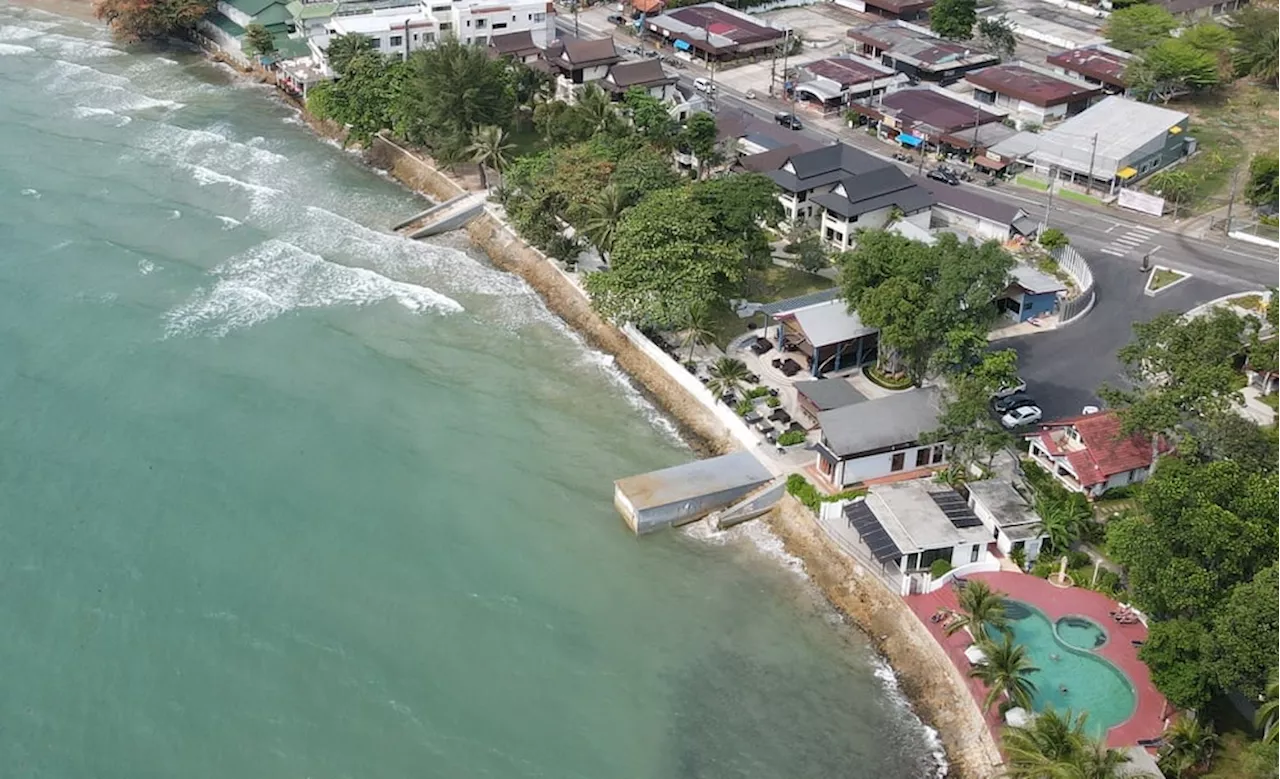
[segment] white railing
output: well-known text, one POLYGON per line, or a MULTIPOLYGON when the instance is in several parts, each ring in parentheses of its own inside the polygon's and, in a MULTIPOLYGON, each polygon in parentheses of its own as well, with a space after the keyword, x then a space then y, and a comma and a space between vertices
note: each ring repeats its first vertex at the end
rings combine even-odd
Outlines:
POLYGON ((1083 317, 1090 311, 1096 301, 1094 277, 1088 264, 1075 248, 1068 245, 1054 250, 1050 253, 1062 270, 1072 277, 1079 292, 1075 298, 1062 302, 1059 312, 1061 326, 1083 317))
POLYGON ((976 573, 1000 571, 1000 565, 999 560, 988 560, 964 565, 951 569, 946 573, 930 582, 927 587, 927 592, 933 592, 943 587, 958 577, 962 578, 968 575, 976 573))

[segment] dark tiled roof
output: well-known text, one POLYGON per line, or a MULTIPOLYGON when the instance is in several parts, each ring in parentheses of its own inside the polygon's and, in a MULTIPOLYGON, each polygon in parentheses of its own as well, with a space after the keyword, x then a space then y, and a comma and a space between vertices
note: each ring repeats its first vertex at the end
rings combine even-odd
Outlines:
POLYGON ((868 182, 863 180, 876 177, 882 171, 875 171, 860 177, 851 178, 843 182, 846 194, 842 196, 833 192, 811 196, 811 201, 844 218, 849 218, 894 206, 906 213, 913 213, 929 207, 936 201, 932 192, 913 183, 896 168, 887 168, 900 177, 901 186, 894 186, 887 182, 868 182), (884 184, 877 188, 875 184, 884 184))
POLYGON ((1101 93, 1100 89, 1037 71, 1015 64, 1004 64, 970 73, 964 78, 976 86, 1044 107, 1053 106, 1090 97, 1101 93))
POLYGON ((912 181, 930 191, 938 204, 1001 224, 1010 225, 1019 216, 1021 208, 987 196, 968 187, 950 185, 920 176, 913 176, 912 181))
POLYGON ((881 113, 895 116, 904 124, 924 124, 941 133, 945 133, 1001 120, 999 115, 987 112, 960 100, 954 99, 930 88, 898 90, 883 97, 878 107, 881 113))
MULTIPOLYGON (((720 140, 743 138, 750 136, 763 136, 775 142, 772 146, 779 148, 786 146, 793 147, 791 154, 822 148, 825 144, 810 136, 781 127, 775 123, 766 121, 745 112, 732 113, 726 110, 718 113, 716 117, 718 136, 720 140)), ((785 157, 774 168, 781 167, 785 157)))
POLYGON ((1076 73, 1096 79, 1104 83, 1122 88, 1127 86, 1125 75, 1130 59, 1119 54, 1101 50, 1096 47, 1088 47, 1061 52, 1045 58, 1047 63, 1076 73))
POLYGON ((657 59, 646 59, 619 63, 612 66, 609 72, 608 83, 619 90, 624 91, 633 86, 657 86, 661 84, 674 84, 678 79, 666 73, 657 59))
POLYGON ((493 36, 489 42, 489 48, 499 55, 530 53, 539 49, 534 42, 530 31, 525 30, 493 36))
POLYGON ((789 161, 795 173, 779 169, 769 175, 776 183, 791 192, 805 191, 879 168, 892 167, 890 164, 867 153, 844 144, 834 144, 792 156, 789 161))
POLYGON ((612 38, 593 39, 563 38, 560 42, 560 50, 557 59, 570 65, 574 68, 581 68, 605 64, 611 64, 620 61, 621 57, 617 51, 612 38))
POLYGON ((843 379, 818 379, 820 380, 798 382, 794 384, 794 388, 801 394, 808 398, 820 412, 861 402, 866 399, 847 381, 843 379))

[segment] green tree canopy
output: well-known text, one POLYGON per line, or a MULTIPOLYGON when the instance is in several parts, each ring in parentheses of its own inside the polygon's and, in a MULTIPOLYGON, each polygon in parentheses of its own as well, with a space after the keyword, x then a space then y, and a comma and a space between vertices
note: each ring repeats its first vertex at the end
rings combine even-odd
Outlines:
POLYGON ((340 76, 344 75, 350 62, 360 55, 376 53, 372 44, 372 39, 364 35, 355 33, 331 37, 326 53, 330 67, 340 76))
POLYGON ((633 87, 624 96, 624 105, 636 130, 649 142, 667 148, 674 142, 677 127, 666 105, 643 88, 633 87))
POLYGON ((942 37, 953 40, 965 40, 970 38, 977 19, 976 8, 976 0, 938 0, 930 10, 929 15, 931 30, 942 37))
POLYGON ((114 36, 126 42, 157 40, 190 32, 200 20, 213 11, 215 4, 214 0, 96 0, 93 6, 95 16, 106 23, 114 36))
POLYGON ((1138 52, 1148 48, 1168 37, 1170 32, 1178 26, 1175 18, 1164 8, 1158 5, 1142 3, 1115 11, 1110 16, 1103 31, 1114 47, 1130 52, 1138 52))
POLYGON ((1211 640, 1209 633, 1198 621, 1179 618, 1154 622, 1150 627, 1146 641, 1139 651, 1139 656, 1150 669, 1153 683, 1175 707, 1198 708, 1204 706, 1211 698, 1214 692, 1212 671, 1208 664, 1211 640))
MULTIPOLYGON (((1174 98, 1208 89, 1218 85, 1221 79, 1222 62, 1217 54, 1199 48, 1182 38, 1165 38, 1143 50, 1127 69, 1127 75, 1134 89, 1149 100, 1157 100, 1166 104, 1174 98)), ((1157 6, 1134 6, 1140 8, 1157 6)))
POLYGON ((464 145, 478 126, 511 127, 515 96, 509 67, 504 60, 489 58, 483 47, 463 44, 450 37, 434 47, 418 50, 409 57, 408 68, 413 76, 406 83, 403 97, 405 105, 400 112, 405 119, 401 134, 412 141, 434 147, 451 143, 464 145))
POLYGON ((741 246, 722 232, 712 211, 699 202, 691 186, 651 192, 623 216, 614 238, 609 270, 588 275, 584 283, 595 307, 604 315, 616 321, 676 328, 687 311, 713 307, 725 299, 741 280, 743 275, 741 246))
POLYGON ((1275 151, 1258 153, 1251 161, 1249 168, 1249 178, 1246 189, 1246 200, 1253 205, 1280 205, 1280 158, 1275 151))
POLYGON ((1276 663, 1276 648, 1280 643, 1277 616, 1280 606, 1277 594, 1280 590, 1276 563, 1254 575, 1252 580, 1236 585, 1213 618, 1211 664, 1215 686, 1222 690, 1238 690, 1252 699, 1263 692, 1269 673, 1276 663))
POLYGON ((699 173, 703 173, 716 155, 718 134, 714 117, 707 112, 699 112, 690 117, 678 135, 677 142, 680 147, 698 158, 700 168, 699 173))
POLYGON ((262 24, 252 23, 245 28, 245 34, 243 40, 243 48, 247 54, 261 56, 268 55, 276 51, 276 46, 272 35, 262 24))
MULTIPOLYGON (((946 442, 950 447, 950 461, 963 469, 976 462, 989 463, 996 453, 1013 445, 1015 439, 993 417, 989 404, 992 394, 1002 387, 1011 385, 1017 372, 1015 350, 1008 349, 982 354, 977 366, 967 365, 962 357, 945 371, 947 378, 938 417, 938 427, 926 434, 925 440, 946 442)), ((981 338, 981 348, 986 348, 986 338, 981 338)), ((955 331, 967 335, 973 331, 955 331)))
POLYGON ((889 364, 897 360, 911 377, 920 380, 936 367, 938 354, 957 331, 985 332, 997 315, 993 301, 1005 288, 1014 259, 995 242, 980 244, 959 241, 954 235, 944 234, 932 246, 885 231, 861 231, 856 248, 839 256, 840 280, 844 298, 866 324, 880 329, 881 361, 889 364))
POLYGON ((1005 15, 995 17, 985 17, 979 20, 977 24, 978 35, 984 45, 1002 59, 1007 59, 1013 56, 1017 43, 1013 27, 1005 15))
POLYGON ((308 92, 308 109, 319 118, 332 120, 348 127, 348 140, 367 143, 378 131, 393 127, 397 122, 397 113, 409 74, 404 63, 390 61, 375 52, 368 52, 355 56, 346 66, 346 75, 337 81, 319 85, 308 92))
POLYGON ((1231 17, 1230 28, 1236 39, 1236 45, 1232 55, 1236 75, 1253 77, 1274 87, 1277 82, 1278 51, 1280 47, 1280 12, 1273 6, 1250 4, 1239 10, 1231 17))

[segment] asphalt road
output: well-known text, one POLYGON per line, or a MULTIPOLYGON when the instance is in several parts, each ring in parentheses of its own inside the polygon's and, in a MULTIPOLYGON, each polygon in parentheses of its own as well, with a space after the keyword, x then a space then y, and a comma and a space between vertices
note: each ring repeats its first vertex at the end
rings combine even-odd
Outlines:
MULTIPOLYGON (((1170 221, 1088 206, 1056 197, 1048 214, 1048 225, 1063 230, 1092 268, 1098 297, 1092 312, 1077 322, 1056 330, 1000 341, 1018 350, 1021 373, 1028 383, 1028 392, 1039 400, 1046 419, 1080 413, 1082 406, 1098 404, 1097 389, 1104 384, 1121 382, 1117 351, 1131 339, 1132 325, 1166 311, 1182 311, 1227 294, 1275 286, 1280 272, 1277 251, 1232 241, 1223 236, 1209 241, 1172 231, 1170 221), (1152 262, 1192 274, 1191 278, 1152 297, 1142 294, 1146 276, 1138 271, 1142 255, 1151 254, 1152 262)), ((832 121, 818 124, 801 114, 806 127, 799 132, 828 143, 845 142, 892 162, 894 148, 860 132, 835 130, 832 121)), ((713 111, 742 111, 769 121, 787 104, 767 97, 762 88, 754 100, 721 85, 715 97, 713 111)), ((983 194, 1019 205, 1035 218, 1043 220, 1049 203, 1046 194, 1009 184, 992 187, 962 183, 978 188, 983 194)), ((701 63, 695 62, 676 72, 682 86, 691 89, 694 78, 708 75, 701 63)), ((615 31, 586 24, 584 19, 579 21, 583 37, 607 37, 615 31)), ((572 34, 572 19, 558 19, 562 31, 572 34)), ((635 39, 619 34, 620 45, 635 45, 635 39)))

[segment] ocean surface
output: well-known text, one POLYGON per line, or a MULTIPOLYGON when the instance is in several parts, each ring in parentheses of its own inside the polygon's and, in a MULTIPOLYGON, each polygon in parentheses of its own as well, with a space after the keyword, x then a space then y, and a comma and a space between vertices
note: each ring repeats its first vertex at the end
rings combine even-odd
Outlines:
POLYGON ((690 459, 671 427, 610 363, 564 328, 519 279, 493 269, 457 236, 419 245, 388 234, 388 226, 423 207, 410 192, 364 168, 357 157, 315 138, 268 89, 246 83, 190 52, 123 51, 95 25, 0 3, 0 708, 0 776, 81 779, 507 777, 662 779, 682 777, 929 777, 938 773, 935 742, 898 695, 892 676, 859 634, 843 624, 760 527, 711 538, 694 530, 635 539, 611 508, 612 479, 690 459))

